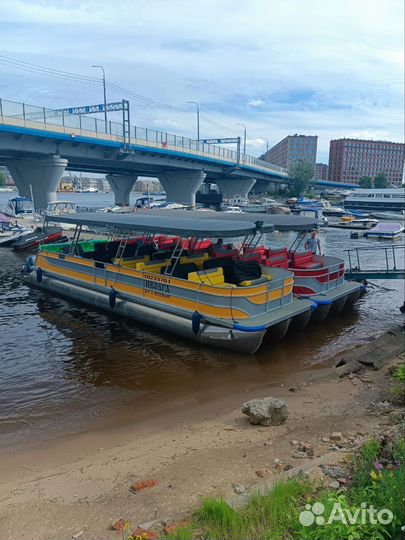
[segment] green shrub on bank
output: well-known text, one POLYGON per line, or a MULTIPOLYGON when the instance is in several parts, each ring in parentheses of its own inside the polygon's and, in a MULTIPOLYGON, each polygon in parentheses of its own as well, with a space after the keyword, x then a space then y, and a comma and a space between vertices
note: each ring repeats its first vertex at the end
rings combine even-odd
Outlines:
POLYGON ((355 457, 352 464, 352 479, 347 491, 318 490, 311 482, 298 479, 280 480, 267 495, 254 494, 245 507, 237 509, 232 508, 222 499, 207 498, 194 515, 190 525, 178 529, 166 537, 169 540, 190 540, 197 539, 224 540, 387 540, 401 538, 401 528, 405 523, 405 442, 400 439, 394 439, 385 436, 380 439, 371 439, 364 444, 355 457), (385 508, 391 511, 394 517, 391 523, 372 522, 369 518, 368 509, 373 507, 378 511, 385 508), (312 514, 314 522, 308 525, 300 523, 300 516, 304 510, 312 512, 314 504, 323 511, 319 513, 315 509, 312 514), (346 519, 330 519, 331 516, 344 515, 346 519))

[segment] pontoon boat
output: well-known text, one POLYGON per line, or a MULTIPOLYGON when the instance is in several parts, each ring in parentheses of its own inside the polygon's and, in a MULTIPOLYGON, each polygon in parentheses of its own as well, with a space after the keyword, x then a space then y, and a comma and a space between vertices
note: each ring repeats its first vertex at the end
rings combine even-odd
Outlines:
MULTIPOLYGON (((73 241, 67 244, 41 245, 36 257, 29 258, 26 265, 26 283, 33 285, 191 339, 200 343, 252 354, 259 348, 266 333, 280 339, 286 332, 291 321, 302 327, 308 322, 315 304, 312 300, 293 298, 293 274, 289 269, 261 266, 242 250, 253 248, 263 234, 271 231, 275 227, 258 222, 186 218, 152 215, 121 215, 95 213, 67 216, 63 218, 77 225, 73 241), (83 226, 98 230, 102 228, 111 235, 109 240, 80 241, 80 233, 83 226), (243 239, 238 249, 217 239, 243 239)), ((61 218, 46 215, 45 224, 52 223, 61 218)))

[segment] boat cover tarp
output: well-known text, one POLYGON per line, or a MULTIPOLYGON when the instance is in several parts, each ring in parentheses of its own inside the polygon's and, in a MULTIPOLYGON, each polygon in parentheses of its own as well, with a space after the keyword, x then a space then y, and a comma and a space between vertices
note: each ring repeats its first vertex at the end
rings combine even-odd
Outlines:
POLYGON ((307 231, 318 228, 318 220, 313 217, 304 217, 293 215, 270 214, 264 213, 254 213, 228 214, 224 212, 211 212, 194 210, 166 210, 154 209, 152 210, 139 210, 139 215, 149 215, 151 214, 159 216, 165 215, 172 216, 174 212, 176 217, 187 218, 192 217, 196 219, 214 219, 224 221, 250 221, 254 223, 256 220, 263 221, 265 225, 272 225, 276 230, 283 231, 307 231))
MULTIPOLYGON (((45 221, 50 222, 75 224, 95 228, 115 229, 124 232, 135 232, 178 235, 183 237, 187 236, 216 238, 245 236, 257 232, 255 221, 262 222, 261 218, 257 220, 246 218, 242 220, 223 220, 215 218, 203 219, 200 212, 188 212, 186 217, 178 215, 178 211, 173 210, 163 215, 161 212, 152 210, 147 213, 133 212, 126 214, 120 214, 99 212, 89 213, 78 213, 59 216, 46 216, 45 221)), ((260 228, 260 232, 270 232, 274 229, 273 225, 266 223, 260 228)))

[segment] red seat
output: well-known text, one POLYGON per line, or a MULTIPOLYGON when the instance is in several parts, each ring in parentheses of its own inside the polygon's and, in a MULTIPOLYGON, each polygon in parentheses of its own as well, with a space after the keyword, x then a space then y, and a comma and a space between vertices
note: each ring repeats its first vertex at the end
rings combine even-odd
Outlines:
POLYGON ((244 253, 250 253, 254 252, 263 253, 267 253, 268 249, 264 246, 249 247, 245 246, 243 249, 244 253))
POLYGON ((291 259, 291 266, 294 268, 305 270, 318 269, 323 267, 323 263, 314 261, 313 252, 307 251, 305 252, 293 252, 291 259))
POLYGON ((179 239, 179 237, 175 237, 167 238, 168 237, 161 239, 158 241, 158 245, 160 250, 165 250, 173 248, 175 246, 179 239))
POLYGON ((323 267, 323 264, 321 263, 312 262, 311 264, 310 262, 308 263, 300 264, 295 266, 295 268, 299 269, 308 270, 315 269, 319 269, 323 267))
POLYGON ((201 253, 209 251, 212 247, 212 242, 209 240, 205 240, 201 242, 190 242, 189 246, 190 252, 191 253, 201 253))
POLYGON ((286 247, 282 247, 284 248, 275 248, 277 249, 270 248, 268 251, 268 255, 271 256, 280 256, 284 254, 288 254, 288 248, 286 247))
POLYGON ((215 258, 231 258, 235 260, 237 258, 239 251, 236 249, 226 249, 226 250, 214 252, 215 253, 211 253, 211 256, 215 258))
POLYGON ((277 268, 288 268, 289 266, 289 262, 287 252, 283 254, 270 256, 264 262, 265 266, 277 268))
POLYGON ((246 253, 239 256, 239 260, 242 261, 246 262, 249 261, 256 261, 260 263, 262 260, 261 254, 259 253, 251 252, 253 253, 246 253))

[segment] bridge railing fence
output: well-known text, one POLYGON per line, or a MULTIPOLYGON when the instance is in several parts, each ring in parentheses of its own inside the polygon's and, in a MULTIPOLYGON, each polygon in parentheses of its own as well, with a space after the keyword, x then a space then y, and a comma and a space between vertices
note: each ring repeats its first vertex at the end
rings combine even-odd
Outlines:
MULTIPOLYGON (((33 123, 41 124, 47 130, 51 126, 58 126, 64 129, 73 129, 82 132, 102 134, 106 133, 120 141, 124 142, 123 129, 123 123, 108 120, 106 125, 104 119, 83 115, 75 115, 60 111, 7 100, 0 98, 0 116, 3 122, 8 118, 22 121, 25 127, 29 127, 33 123)), ((238 156, 236 151, 220 146, 209 144, 182 136, 133 125, 129 127, 131 141, 145 141, 163 149, 169 146, 184 149, 188 151, 217 156, 230 162, 237 163, 238 156)), ((253 165, 281 173, 288 172, 283 168, 243 153, 240 157, 240 164, 253 165)))

